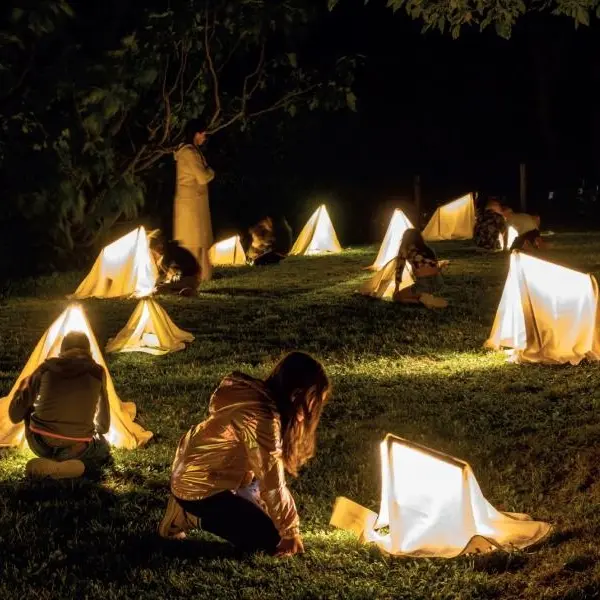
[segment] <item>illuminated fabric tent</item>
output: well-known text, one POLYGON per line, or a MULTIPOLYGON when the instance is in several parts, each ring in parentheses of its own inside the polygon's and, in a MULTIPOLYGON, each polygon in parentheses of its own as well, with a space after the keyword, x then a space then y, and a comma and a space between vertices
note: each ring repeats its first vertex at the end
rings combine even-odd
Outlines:
POLYGON ((107 343, 106 352, 143 352, 155 355, 161 355, 171 352, 185 349, 185 342, 191 342, 195 339, 193 335, 178 328, 169 317, 165 310, 153 299, 149 298, 140 300, 128 322, 122 330, 112 339, 107 343))
POLYGON ((509 251, 514 241, 518 236, 518 234, 515 228, 509 225, 507 235, 507 239, 506 248, 504 245, 504 237, 501 233, 499 236, 500 247, 504 250, 509 251))
POLYGON ((290 255, 312 255, 324 253, 338 253, 342 251, 340 244, 325 205, 321 205, 313 214, 299 235, 290 252, 290 255))
POLYGON ((153 435, 134 422, 136 411, 135 403, 120 401, 97 342, 89 323, 81 306, 77 304, 71 304, 46 331, 36 346, 8 396, 0 399, 0 446, 26 446, 23 423, 13 424, 8 415, 10 401, 23 379, 29 376, 44 360, 58 355, 62 341, 66 334, 72 331, 82 331, 88 336, 91 346, 93 359, 105 368, 107 376, 107 389, 109 401, 111 422, 109 433, 105 436, 113 446, 131 449, 144 445, 153 435))
POLYGON ((468 553, 523 549, 543 539, 552 530, 549 524, 533 520, 526 514, 499 512, 485 499, 469 464, 456 458, 388 434, 380 446, 382 483, 379 516, 344 498, 337 499, 331 521, 333 525, 356 531, 364 542, 375 542, 386 553, 416 557, 438 557, 451 558, 468 553))
POLYGON ((218 242, 211 247, 209 253, 209 257, 211 264, 219 266, 244 265, 246 264, 246 256, 241 244, 239 235, 237 235, 218 242))
POLYGON ((429 222, 423 231, 423 238, 427 241, 437 241, 457 239, 458 240, 472 239, 475 223, 475 214, 474 197, 472 192, 451 202, 437 208, 429 222))
POLYGON ((375 262, 367 269, 372 270, 378 270, 384 267, 391 260, 397 256, 404 232, 408 229, 415 228, 401 209, 395 209, 375 262))
POLYGON ((80 299, 91 297, 110 298, 126 296, 143 297, 152 294, 155 288, 158 275, 157 267, 150 251, 146 232, 144 227, 139 227, 107 246, 101 251, 90 272, 81 283, 71 298, 80 299))
POLYGON ((594 276, 572 270, 514 250, 510 259, 510 268, 489 339, 485 343, 486 347, 495 349, 506 348, 512 349, 512 360, 520 362, 565 363, 578 364, 582 359, 600 360, 600 323, 598 309, 598 286, 594 276))
MULTIPOLYGON (((362 284, 358 291, 361 294, 381 299, 392 299, 395 288, 395 280, 397 257, 390 261, 372 277, 362 284)), ((402 276, 402 280, 399 287, 399 291, 407 288, 415 284, 415 281, 410 264, 406 261, 402 276)))

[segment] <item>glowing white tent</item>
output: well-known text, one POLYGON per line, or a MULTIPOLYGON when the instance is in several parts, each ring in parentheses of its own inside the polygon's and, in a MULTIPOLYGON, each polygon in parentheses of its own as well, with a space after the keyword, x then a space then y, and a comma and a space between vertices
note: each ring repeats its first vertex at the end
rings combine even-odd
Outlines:
POLYGON ((504 237, 500 233, 499 240, 501 249, 509 251, 514 241, 518 236, 518 234, 515 228, 509 225, 507 235, 507 242, 505 247, 504 244, 504 237))
POLYGON ((354 531, 366 542, 374 542, 388 554, 418 557, 438 557, 451 558, 467 553, 491 551, 495 549, 512 550, 525 548, 543 539, 551 530, 550 524, 531 520, 526 514, 499 512, 486 500, 468 463, 445 454, 388 434, 381 444, 381 471, 382 483, 379 516, 344 498, 338 498, 331 520, 332 525, 354 531))
MULTIPOLYGON (((360 286, 358 293, 380 299, 392 300, 395 288, 395 281, 397 258, 392 258, 387 264, 364 283, 360 286)), ((398 292, 415 284, 415 280, 413 274, 410 264, 406 262, 402 275, 402 279, 398 292)))
POLYGON ((82 299, 90 297, 107 298, 127 296, 142 297, 152 294, 155 288, 158 274, 156 265, 150 251, 146 232, 143 227, 139 227, 107 246, 102 250, 89 273, 71 297, 75 299, 82 299))
POLYGON ((438 208, 423 231, 423 236, 426 241, 438 241, 455 239, 460 240, 469 239, 473 238, 473 232, 475 224, 475 216, 474 195, 470 193, 457 199, 438 208))
POLYGON ((106 352, 143 352, 155 355, 161 355, 171 352, 185 349, 185 342, 191 342, 195 339, 193 335, 177 327, 169 317, 165 310, 152 298, 140 300, 127 324, 114 338, 109 341, 106 347, 106 352))
POLYGON ((397 256, 404 232, 408 229, 415 228, 401 209, 395 209, 375 262, 367 269, 372 270, 378 270, 382 268, 397 256))
POLYGON ((134 422, 136 411, 135 403, 120 401, 97 342, 89 323, 81 306, 77 304, 71 304, 57 319, 44 334, 36 346, 24 368, 12 388, 8 396, 0 399, 0 446, 26 446, 23 423, 15 425, 10 420, 8 413, 10 401, 23 379, 29 376, 44 360, 58 355, 62 341, 66 334, 72 331, 83 331, 88 337, 91 344, 91 350, 94 360, 105 368, 107 376, 107 389, 110 407, 111 426, 106 437, 113 446, 131 449, 144 445, 153 435, 134 422))
POLYGON ((489 339, 485 343, 486 347, 496 349, 505 348, 512 349, 512 359, 516 362, 567 363, 578 364, 582 359, 600 360, 600 319, 598 309, 598 286, 594 276, 572 270, 517 251, 512 251, 508 275, 489 339))
POLYGON ((324 253, 338 253, 342 251, 340 244, 325 205, 321 205, 313 214, 301 232, 290 251, 290 255, 314 255, 324 253))
POLYGON ((210 248, 209 257, 211 264, 219 266, 228 266, 235 265, 240 266, 246 264, 246 256, 241 244, 239 235, 237 235, 216 243, 210 248))

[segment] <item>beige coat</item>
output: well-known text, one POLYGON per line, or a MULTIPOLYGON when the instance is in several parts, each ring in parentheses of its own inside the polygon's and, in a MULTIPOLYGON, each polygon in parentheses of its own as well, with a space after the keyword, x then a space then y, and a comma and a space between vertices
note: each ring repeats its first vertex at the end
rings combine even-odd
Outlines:
POLYGON ((241 373, 232 373, 224 379, 211 397, 208 419, 192 428, 181 438, 173 465, 171 480, 171 491, 178 498, 185 500, 200 500, 226 490, 235 491, 249 484, 254 476, 258 480, 261 500, 265 510, 273 521, 281 537, 292 537, 299 532, 299 521, 294 500, 286 484, 282 454, 281 424, 275 401, 265 383, 241 373))
POLYGON ((173 238, 179 241, 180 245, 197 256, 200 248, 209 249, 213 242, 213 237, 208 194, 208 184, 214 177, 214 171, 208 166, 204 157, 200 151, 190 143, 179 148, 175 153, 175 159, 177 163, 177 184, 174 205, 174 215, 173 238))

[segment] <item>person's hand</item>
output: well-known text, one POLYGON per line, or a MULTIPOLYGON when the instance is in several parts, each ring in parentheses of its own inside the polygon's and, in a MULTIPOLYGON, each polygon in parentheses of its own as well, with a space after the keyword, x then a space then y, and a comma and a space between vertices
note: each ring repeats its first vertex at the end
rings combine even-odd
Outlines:
POLYGON ((283 538, 280 542, 277 548, 275 556, 280 557, 292 556, 296 554, 300 554, 304 553, 304 548, 302 540, 299 534, 291 538, 283 538))

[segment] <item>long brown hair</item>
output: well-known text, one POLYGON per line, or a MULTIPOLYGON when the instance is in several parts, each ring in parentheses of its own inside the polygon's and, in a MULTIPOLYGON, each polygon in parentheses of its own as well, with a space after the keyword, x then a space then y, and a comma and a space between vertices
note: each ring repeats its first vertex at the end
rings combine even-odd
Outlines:
POLYGON ((306 353, 294 351, 288 354, 280 360, 266 380, 267 385, 274 396, 281 419, 283 460, 286 470, 296 477, 300 468, 315 454, 316 442, 316 431, 330 387, 329 381, 322 364, 306 353))

